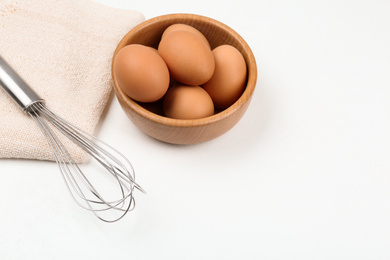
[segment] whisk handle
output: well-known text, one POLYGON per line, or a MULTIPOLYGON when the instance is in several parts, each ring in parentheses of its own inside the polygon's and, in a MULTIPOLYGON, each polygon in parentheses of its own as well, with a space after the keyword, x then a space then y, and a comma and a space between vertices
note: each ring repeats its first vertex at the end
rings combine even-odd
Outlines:
POLYGON ((5 90, 24 110, 28 110, 28 109, 33 103, 40 102, 45 102, 39 95, 35 93, 31 87, 26 83, 8 63, 0 56, 0 84, 5 90))

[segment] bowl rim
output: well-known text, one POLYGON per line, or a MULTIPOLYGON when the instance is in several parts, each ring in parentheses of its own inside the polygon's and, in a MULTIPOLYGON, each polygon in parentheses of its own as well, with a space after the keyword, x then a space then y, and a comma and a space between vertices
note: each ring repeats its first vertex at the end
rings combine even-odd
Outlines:
POLYGON ((127 104, 129 108, 139 115, 146 119, 150 120, 156 123, 176 127, 194 127, 207 125, 224 119, 228 117, 250 100, 256 87, 257 75, 257 67, 255 58, 253 53, 246 41, 234 30, 225 24, 212 18, 196 14, 182 13, 176 13, 172 14, 166 14, 149 19, 139 24, 125 34, 119 42, 112 56, 111 69, 112 84, 114 88, 115 93, 121 97, 123 101, 127 104), (212 23, 221 28, 238 40, 238 41, 242 46, 244 51, 248 54, 247 67, 247 73, 248 77, 246 86, 244 91, 238 100, 229 107, 213 115, 207 117, 196 119, 175 119, 154 113, 148 110, 126 95, 118 85, 113 69, 113 62, 116 55, 122 47, 120 47, 125 42, 140 29, 151 25, 157 22, 175 20, 184 18, 186 21, 196 19, 208 23, 212 23))

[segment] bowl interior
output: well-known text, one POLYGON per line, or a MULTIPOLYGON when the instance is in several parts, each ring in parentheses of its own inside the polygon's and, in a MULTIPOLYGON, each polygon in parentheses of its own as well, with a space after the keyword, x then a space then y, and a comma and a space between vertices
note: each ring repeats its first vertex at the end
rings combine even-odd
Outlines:
POLYGON ((157 48, 164 30, 172 24, 183 23, 192 26, 200 31, 208 40, 212 49, 220 45, 225 44, 231 45, 239 50, 243 56, 246 62, 248 71, 247 78, 247 85, 241 97, 230 107, 222 111, 218 111, 212 116, 205 118, 190 120, 181 120, 173 119, 163 116, 162 109, 162 101, 148 104, 139 103, 130 98, 121 90, 116 81, 114 73, 112 73, 114 87, 117 94, 131 109, 145 118, 165 125, 184 126, 197 126, 211 123, 215 121, 228 116, 244 103, 248 101, 253 93, 256 82, 257 72, 254 56, 249 47, 242 37, 229 27, 222 23, 211 18, 190 14, 171 14, 158 17, 145 21, 134 28, 127 34, 122 39, 115 50, 113 60, 119 50, 125 46, 131 44, 141 44, 157 48))

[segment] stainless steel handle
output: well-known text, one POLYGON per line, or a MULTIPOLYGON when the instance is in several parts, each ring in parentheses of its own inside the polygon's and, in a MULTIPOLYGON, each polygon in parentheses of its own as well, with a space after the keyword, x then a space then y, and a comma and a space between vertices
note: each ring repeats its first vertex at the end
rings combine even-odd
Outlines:
POLYGON ((39 95, 35 93, 31 87, 18 75, 16 71, 12 69, 10 65, 0 56, 0 84, 13 98, 24 110, 28 110, 29 106, 37 102, 45 102, 39 95))

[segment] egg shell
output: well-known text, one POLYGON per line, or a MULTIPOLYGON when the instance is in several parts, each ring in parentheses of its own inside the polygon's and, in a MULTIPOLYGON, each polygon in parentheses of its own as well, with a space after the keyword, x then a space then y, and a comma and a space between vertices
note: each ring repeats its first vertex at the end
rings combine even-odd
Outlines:
POLYGON ((203 40, 194 33, 189 31, 177 30, 169 33, 164 37, 161 40, 158 47, 158 52, 166 63, 173 78, 184 84, 196 86, 203 84, 209 80, 213 75, 215 66, 213 54, 209 46, 203 42, 203 40))
POLYGON ((213 102, 211 98, 208 94, 203 88, 199 86, 178 85, 169 89, 165 96, 163 105, 165 116, 172 118, 179 119, 195 119, 202 118, 210 116, 214 114, 214 107, 213 102))
POLYGON ((180 31, 180 30, 192 32, 202 39, 209 47, 210 45, 208 41, 204 35, 198 30, 192 26, 185 24, 178 23, 176 24, 170 25, 164 32, 163 31, 162 38, 164 37, 171 32, 176 31, 180 31))
POLYGON ((138 44, 132 44, 124 47, 117 54, 113 64, 113 70, 120 88, 131 98, 140 102, 153 102, 162 98, 169 87, 170 77, 168 68, 163 60, 155 49, 150 47, 138 44))
POLYGON ((206 83, 202 87, 206 90, 213 100, 215 107, 221 109, 225 109, 227 108, 237 101, 245 89, 247 77, 247 70, 246 63, 241 53, 237 49, 230 45, 221 45, 212 50, 215 62, 215 70, 211 79, 206 83))

